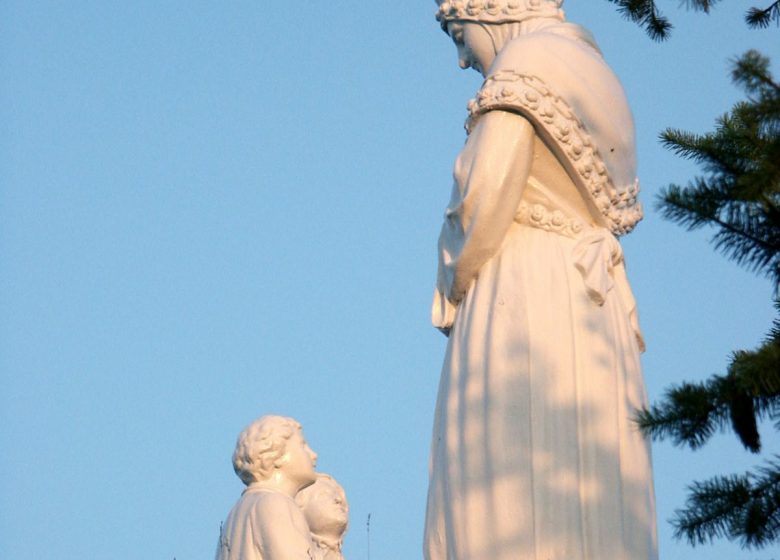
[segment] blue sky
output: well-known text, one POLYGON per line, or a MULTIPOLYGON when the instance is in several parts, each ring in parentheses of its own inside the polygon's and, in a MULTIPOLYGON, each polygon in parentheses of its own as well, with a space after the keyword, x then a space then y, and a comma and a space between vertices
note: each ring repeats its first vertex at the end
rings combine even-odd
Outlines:
MULTIPOLYGON (((352 509, 345 549, 348 560, 367 557, 366 518, 371 513, 371 560, 420 558, 432 414, 445 340, 428 322, 440 219, 449 195, 452 162, 464 139, 465 104, 482 81, 476 73, 458 70, 454 48, 433 19, 434 2, 325 2, 85 1, 74 3, 11 0, 0 3, 0 337, 0 556, 7 558, 211 559, 220 524, 243 487, 229 464, 236 435, 247 422, 269 412, 300 419, 322 469, 344 484, 352 509)), ((637 122, 639 163, 647 218, 623 243, 649 349, 642 361, 651 399, 677 379, 697 379, 722 370, 731 350, 756 346, 772 320, 770 286, 712 251, 705 232, 690 234, 658 217, 653 198, 664 184, 687 181, 697 169, 660 148, 656 136, 666 125, 703 132, 742 95, 728 80, 728 60, 752 47, 771 55, 777 76, 780 30, 748 31, 740 18, 751 2, 724 2, 709 16, 687 13, 671 1, 659 3, 677 25, 671 41, 655 44, 604 0, 567 0, 568 19, 590 27, 626 88, 637 122)), ((661 443, 654 446, 661 554, 666 560, 770 559, 769 551, 746 554, 724 543, 692 549, 673 540, 666 521, 684 500, 684 488, 692 479, 757 464, 728 434, 696 454, 661 443)), ((778 438, 765 428, 766 455, 778 451, 778 438)))

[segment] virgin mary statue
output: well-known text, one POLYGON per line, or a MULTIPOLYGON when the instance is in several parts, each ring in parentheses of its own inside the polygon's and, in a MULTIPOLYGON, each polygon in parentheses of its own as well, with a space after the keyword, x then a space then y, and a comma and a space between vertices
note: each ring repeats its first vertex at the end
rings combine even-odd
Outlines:
POLYGON ((656 560, 657 554, 654 499, 649 448, 631 418, 647 402, 638 355, 644 346, 617 236, 629 233, 642 216, 636 176, 634 125, 622 88, 589 32, 565 21, 560 0, 439 0, 437 19, 458 47, 461 68, 473 67, 486 79, 469 106, 468 139, 454 166, 454 188, 439 239, 439 269, 432 322, 449 336, 435 412, 424 545, 426 560, 656 560))

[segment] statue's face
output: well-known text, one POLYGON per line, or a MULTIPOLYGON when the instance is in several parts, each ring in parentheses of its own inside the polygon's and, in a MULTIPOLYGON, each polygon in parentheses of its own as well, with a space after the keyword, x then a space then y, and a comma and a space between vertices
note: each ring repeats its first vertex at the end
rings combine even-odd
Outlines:
POLYGON ((450 22, 447 27, 449 34, 458 49, 459 66, 464 69, 473 68, 484 75, 489 68, 495 58, 496 53, 492 38, 484 28, 477 23, 467 22, 450 22))
POLYGON ((314 469, 316 464, 317 455, 308 445, 300 428, 287 440, 285 448, 285 453, 282 458, 282 470, 285 476, 299 485, 299 488, 303 488, 312 484, 316 479, 316 474, 314 469))
POLYGON ((348 521, 348 506, 341 493, 330 481, 320 479, 311 487, 306 490, 311 493, 307 505, 303 511, 312 532, 321 535, 329 535, 339 539, 346 529, 348 521))

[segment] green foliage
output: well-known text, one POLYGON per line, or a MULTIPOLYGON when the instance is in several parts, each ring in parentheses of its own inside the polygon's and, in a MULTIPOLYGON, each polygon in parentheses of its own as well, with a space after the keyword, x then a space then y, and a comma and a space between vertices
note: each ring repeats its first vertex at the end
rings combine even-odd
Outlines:
POLYGON ((683 383, 667 390, 661 402, 640 413, 636 419, 643 432, 655 439, 670 438, 676 445, 686 445, 692 449, 700 448, 716 432, 723 431, 730 425, 746 448, 757 454, 761 446, 757 425, 757 419, 770 418, 780 430, 780 322, 776 321, 773 329, 766 341, 757 350, 734 352, 726 375, 716 375, 701 383, 683 383))
POLYGON ((737 541, 745 548, 760 548, 780 539, 780 457, 776 457, 754 473, 716 477, 707 481, 694 483, 684 510, 678 510, 674 524, 677 536, 686 538, 693 543, 705 543, 719 537, 737 541))
POLYGON ((693 229, 706 225, 716 226, 716 233, 713 239, 715 246, 739 264, 770 277, 776 289, 780 283, 780 85, 774 82, 769 71, 769 60, 752 50, 735 61, 732 77, 749 94, 749 100, 739 103, 728 113, 719 118, 714 132, 699 135, 673 129, 666 130, 661 136, 663 144, 680 156, 697 161, 707 174, 697 177, 686 186, 672 185, 662 192, 659 207, 665 217, 693 229))
POLYGON ((757 28, 767 28, 773 20, 777 25, 780 25, 780 0, 777 0, 764 9, 762 9, 755 7, 749 9, 745 17, 747 23, 750 27, 757 28))
MULTIPOLYGON (((660 41, 668 38, 673 26, 670 21, 659 12, 655 0, 607 0, 618 6, 618 10, 623 16, 645 28, 652 39, 660 41)), ((768 27, 772 21, 780 25, 780 0, 776 0, 765 8, 751 7, 745 15, 745 22, 752 28, 761 28, 768 27)), ((721 0, 683 0, 685 6, 696 11, 708 13, 713 6, 721 0)))
POLYGON ((655 40, 662 40, 667 38, 672 28, 672 24, 666 18, 661 15, 656 6, 654 0, 608 0, 618 6, 618 11, 626 18, 644 27, 648 34, 655 40))
MULTIPOLYGON (((746 91, 748 98, 718 119, 714 132, 698 134, 672 129, 661 134, 663 144, 678 155, 695 161, 705 172, 684 186, 671 185, 660 193, 659 208, 665 217, 691 229, 707 226, 714 227, 713 245, 738 264, 770 278, 777 297, 780 290, 780 85, 772 79, 767 58, 754 51, 749 51, 733 63, 732 80, 746 91)), ((669 389, 661 401, 638 415, 637 422, 644 433, 655 439, 669 438, 676 444, 696 449, 705 444, 714 433, 731 428, 749 451, 756 453, 762 448, 757 422, 768 418, 780 432, 780 320, 776 320, 767 338, 756 350, 734 352, 725 375, 715 375, 700 383, 683 383, 669 389)), ((758 548, 780 541, 780 457, 758 469, 741 475, 722 476, 692 484, 685 508, 677 511, 673 522, 678 537, 684 537, 693 545, 721 538, 738 541, 745 548, 758 548)), ((768 10, 780 10, 776 1, 768 10)), ((780 314, 780 298, 774 303, 780 314)))
MULTIPOLYGON (((715 131, 701 135, 670 128, 660 135, 663 145, 680 156, 697 162, 705 173, 683 186, 673 184, 662 191, 658 207, 665 217, 690 229, 714 226, 713 245, 738 264, 772 279, 776 298, 780 290, 780 87, 769 71, 769 59, 752 50, 733 62, 732 80, 746 91, 748 98, 716 121, 715 131)), ((701 383, 682 383, 667 390, 662 400, 636 417, 642 432, 655 439, 670 438, 674 443, 696 449, 705 444, 714 433, 731 428, 748 450, 756 454, 761 449, 758 420, 769 419, 780 432, 780 320, 776 320, 766 340, 756 350, 734 352, 725 375, 715 375, 701 383)), ((741 475, 722 476, 692 484, 685 509, 678 510, 673 521, 677 538, 686 538, 693 546, 723 537, 740 543, 744 548, 760 548, 780 541, 780 456, 761 467, 741 475)), ((673 24, 657 10, 655 0, 610 0, 624 17, 642 26, 655 41, 668 38, 673 24)), ((776 0, 764 8, 751 7, 744 18, 750 28, 768 27, 772 21, 780 25, 780 0, 776 0)), ((719 0, 684 0, 687 8, 707 13, 719 0)), ((780 314, 780 298, 774 302, 780 314)))

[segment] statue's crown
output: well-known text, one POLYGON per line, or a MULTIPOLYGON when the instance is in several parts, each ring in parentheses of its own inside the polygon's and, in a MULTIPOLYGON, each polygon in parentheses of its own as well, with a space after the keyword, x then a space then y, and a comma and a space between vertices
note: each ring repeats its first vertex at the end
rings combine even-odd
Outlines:
POLYGON ((436 18, 445 30, 447 23, 454 21, 471 21, 496 24, 510 22, 517 22, 536 17, 552 17, 563 20, 564 16, 561 6, 564 0, 437 0, 439 7, 436 14, 436 18))

